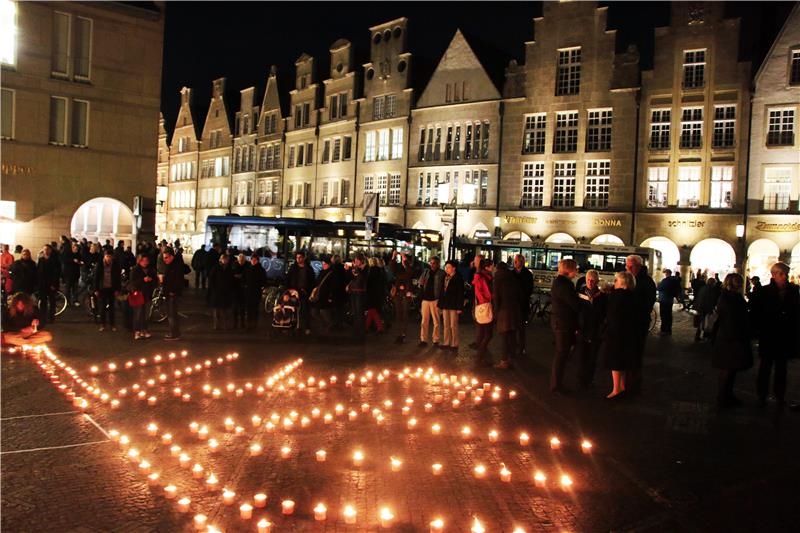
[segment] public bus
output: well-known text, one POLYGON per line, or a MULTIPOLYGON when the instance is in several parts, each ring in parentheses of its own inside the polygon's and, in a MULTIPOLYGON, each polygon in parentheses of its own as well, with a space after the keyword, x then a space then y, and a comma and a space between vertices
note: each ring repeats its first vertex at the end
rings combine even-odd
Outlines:
POLYGON ((548 243, 517 240, 473 239, 460 238, 456 243, 457 249, 474 254, 482 254, 496 261, 501 261, 511 264, 515 255, 520 254, 525 258, 526 264, 534 275, 534 286, 536 290, 549 291, 557 272, 558 264, 561 259, 572 258, 579 264, 579 277, 591 268, 599 272, 601 281, 613 283, 614 274, 625 269, 626 256, 634 254, 642 257, 650 275, 658 282, 662 276, 662 265, 661 252, 656 249, 644 247, 582 244, 548 243))

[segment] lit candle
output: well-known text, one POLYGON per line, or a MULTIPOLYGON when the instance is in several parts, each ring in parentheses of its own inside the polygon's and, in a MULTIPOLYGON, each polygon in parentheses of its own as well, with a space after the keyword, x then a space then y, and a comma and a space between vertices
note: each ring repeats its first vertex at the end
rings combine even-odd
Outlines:
POLYGON ((526 533, 526 531, 521 527, 515 527, 515 529, 511 532, 514 533, 526 533))
POLYGON ((190 507, 191 500, 187 497, 184 497, 177 501, 178 509, 179 512, 184 513, 188 512, 190 507))
POLYGON ((235 392, 236 397, 243 397, 244 393, 244 390, 241 388, 237 388, 235 392))
POLYGON ((440 424, 436 423, 437 424, 433 424, 431 428, 432 434, 437 435, 439 435, 441 432, 441 428, 440 424))
POLYGON ((361 405, 361 409, 363 413, 368 413, 370 409, 370 405, 368 403, 364 403, 361 405))
POLYGON ((486 382, 484 383, 483 384, 483 390, 487 392, 491 389, 491 383, 486 382))
POLYGON ((545 474, 541 471, 537 471, 534 476, 535 486, 541 488, 545 487, 546 482, 547 478, 545 474))
POLYGON ((244 520, 249 520, 252 518, 253 506, 247 503, 243 503, 245 504, 240 505, 240 518, 244 520))
POLYGON ((189 426, 190 432, 193 433, 197 433, 199 429, 199 424, 196 422, 191 422, 189 426))
POLYGON ((194 522, 194 526, 197 531, 203 531, 206 527, 207 519, 206 515, 200 514, 196 514, 193 521, 194 522))
POLYGON ((311 422, 311 421, 307 416, 306 418, 305 416, 301 418, 301 427, 303 428, 307 428, 310 426, 311 422))
POLYGON ((282 512, 282 514, 286 515, 290 515, 294 514, 295 502, 291 500, 283 500, 281 504, 282 512))
POLYGON ((314 517, 316 521, 325 521, 327 516, 327 509, 325 505, 320 503, 313 508, 314 513, 314 517))
POLYGON ((389 508, 382 508, 379 515, 382 528, 386 529, 391 527, 394 519, 394 515, 389 508))
POLYGON ((204 469, 199 463, 197 463, 193 466, 192 471, 192 473, 194 478, 199 479, 203 477, 204 469))
POLYGON ((430 530, 429 528, 430 533, 442 533, 444 530, 444 522, 441 518, 437 518, 430 522, 430 530))
POLYGON ((476 516, 474 519, 473 525, 470 531, 472 533, 485 533, 485 530, 481 523, 476 516))
POLYGON ((499 432, 496 430, 491 430, 488 434, 488 438, 489 442, 494 443, 498 442, 499 436, 499 432))
POLYGON ((281 448, 280 452, 281 458, 286 459, 290 457, 292 451, 291 447, 285 446, 281 448))
POLYGON ((560 440, 556 437, 552 437, 550 440, 550 446, 552 450, 559 450, 561 446, 561 444, 560 440))
POLYGON ((408 406, 404 406, 403 408, 402 406, 401 412, 403 416, 407 416, 410 412, 410 407, 408 406))
POLYGON ((198 430, 197 435, 200 441, 201 440, 206 440, 208 436, 209 431, 208 427, 204 425, 198 430))
POLYGON ((273 432, 275 428, 275 425, 270 421, 265 424, 265 427, 268 432, 273 432))
POLYGON ((236 426, 234 430, 234 434, 237 436, 241 436, 244 435, 244 427, 240 426, 236 426))
POLYGON ((474 476, 477 478, 484 478, 486 473, 486 468, 484 465, 480 464, 474 468, 474 476))
POLYGON ((436 463, 432 465, 432 471, 435 476, 437 476, 441 474, 443 469, 443 465, 439 463, 436 463))
POLYGON ((462 390, 459 390, 457 393, 457 399, 461 401, 464 401, 466 398, 466 391, 462 390))
POLYGON ((271 528, 272 524, 266 519, 261 519, 257 524, 257 528, 258 533, 271 533, 271 528))
POLYGON ((468 440, 472 437, 471 428, 468 426, 464 426, 461 431, 462 440, 463 439, 468 440))
POLYGON ((218 478, 212 473, 211 473, 206 480, 206 489, 209 491, 214 491, 217 489, 218 485, 218 478))
POLYGON ((149 396, 147 402, 149 407, 150 406, 155 406, 157 402, 157 397, 155 396, 149 396))
POLYGON ((223 503, 226 505, 233 505, 236 494, 235 492, 230 490, 226 488, 226 489, 223 490, 223 503))
POLYGON ((250 446, 250 456, 253 457, 261 455, 262 449, 261 445, 257 443, 255 443, 250 446))
POLYGON ((118 442, 120 438, 120 434, 119 431, 113 429, 109 431, 109 439, 113 442, 118 442))
POLYGON ((139 469, 144 473, 148 473, 150 469, 151 465, 148 461, 144 460, 142 460, 139 464, 139 469))
POLYGON ((583 453, 586 454, 591 454, 593 446, 591 442, 587 440, 583 440, 581 444, 581 448, 583 453))
POLYGON ((480 405, 482 401, 482 397, 479 395, 478 395, 473 398, 473 402, 475 406, 476 406, 480 405))
POLYGON ((321 416, 321 412, 320 409, 315 407, 311 410, 312 418, 316 419, 320 417, 321 416))
POLYGON ((504 464, 500 472, 501 481, 506 482, 510 482, 511 480, 511 473, 504 464))
POLYGON ((177 491, 177 487, 171 484, 164 487, 164 493, 166 498, 169 499, 174 499, 176 495, 177 491))
POLYGON ((434 397, 434 403, 439 404, 441 404, 443 401, 443 395, 441 394, 436 394, 434 397))
POLYGON ((519 441, 520 445, 525 446, 529 445, 530 441, 530 437, 527 433, 523 432, 524 433, 521 433, 519 437, 519 441))
POLYGON ((213 453, 217 451, 219 447, 219 444, 217 440, 212 438, 208 441, 209 451, 213 453))
POLYGON ((253 415, 251 419, 252 425, 255 429, 256 428, 260 426, 262 422, 262 418, 261 417, 257 415, 253 415))
POLYGON ((153 486, 157 486, 159 483, 160 474, 155 472, 148 475, 148 485, 153 486))
POLYGON ((509 399, 515 399, 517 395, 517 393, 515 390, 511 390, 509 393, 509 399))
POLYGON ((431 413, 433 410, 433 405, 429 403, 427 403, 424 405, 424 409, 425 413, 431 413))
POLYGON ((316 453, 316 458, 317 462, 324 462, 326 461, 326 457, 327 455, 325 450, 318 450, 316 453))
POLYGON ((168 445, 172 443, 172 435, 169 433, 164 433, 161 438, 162 442, 164 445, 168 445))
POLYGON ((560 480, 561 488, 566 491, 571 489, 573 482, 569 475, 563 474, 565 475, 562 475, 560 480))
POLYGON ((392 457, 390 461, 391 465, 391 470, 394 472, 399 472, 402 466, 402 462, 403 461, 398 458, 394 457, 392 457))
POLYGON ((357 512, 354 507, 350 505, 346 505, 344 508, 342 513, 346 524, 350 524, 351 525, 356 523, 357 512))
POLYGON ((267 500, 267 495, 264 493, 258 493, 254 495, 254 507, 259 508, 263 508, 266 506, 267 500))
POLYGON ((331 413, 326 413, 323 418, 326 425, 329 424, 331 424, 333 420, 333 415, 329 414, 331 413))
POLYGON ((189 402, 191 399, 191 395, 188 393, 186 393, 182 395, 182 401, 185 402, 189 402))
MULTIPOLYGON (((289 417, 293 422, 297 421, 299 417, 299 413, 298 412, 294 410, 290 412, 289 417)), ((342 411, 343 410, 343 406, 337 405, 336 409, 338 414, 339 414, 340 407, 342 411)))
POLYGON ((173 457, 177 457, 179 456, 181 451, 181 447, 177 445, 174 445, 170 447, 170 455, 173 457))
POLYGON ((212 397, 215 399, 219 399, 221 396, 221 390, 217 388, 214 388, 212 392, 212 397))
POLYGON ((362 466, 364 459, 364 453, 361 451, 356 451, 353 455, 353 462, 354 466, 358 467, 362 466))
POLYGON ((128 457, 131 462, 135 463, 139 462, 139 458, 140 454, 138 450, 134 448, 132 448, 127 453, 128 457))
POLYGON ((356 411, 355 410, 351 410, 348 414, 348 420, 350 421, 354 421, 356 420, 358 415, 356 411))
POLYGON ((227 392, 233 392, 235 389, 235 385, 232 383, 228 383, 226 387, 227 392))
POLYGON ((384 418, 383 414, 379 414, 376 418, 377 425, 383 425, 385 421, 385 416, 384 418))
POLYGON ((410 418, 407 423, 407 428, 412 430, 416 428, 417 424, 417 419, 415 418, 410 418))

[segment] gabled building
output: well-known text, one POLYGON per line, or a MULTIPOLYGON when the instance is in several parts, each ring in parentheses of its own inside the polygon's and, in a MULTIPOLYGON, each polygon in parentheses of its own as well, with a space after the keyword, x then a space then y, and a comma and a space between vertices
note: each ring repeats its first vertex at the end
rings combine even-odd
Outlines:
MULTIPOLYGON (((607 7, 597 7, 596 2, 545 2, 542 17, 534 19, 534 40, 525 43, 525 64, 510 63, 507 74, 503 120, 499 207, 501 213, 499 233, 506 237, 537 241, 629 244, 632 224, 631 205, 635 167, 636 103, 638 92, 638 54, 634 48, 616 55, 616 30, 607 29, 607 7)), ((528 258, 531 265, 539 258, 528 258)))
POLYGON ((330 70, 329 77, 323 81, 324 89, 322 106, 320 110, 318 140, 319 152, 315 192, 317 200, 316 218, 334 221, 352 220, 354 213, 354 189, 356 166, 357 107, 356 99, 358 87, 357 74, 354 69, 352 47, 350 42, 342 38, 330 46, 330 70))
POLYGON ((249 87, 240 91, 240 110, 236 113, 233 146, 233 161, 231 192, 231 212, 242 215, 254 215, 257 159, 257 148, 256 143, 259 112, 259 107, 254 104, 255 87, 249 87))
MULTIPOLYGON (((231 164, 233 138, 224 97, 225 87, 225 78, 220 78, 213 81, 212 88, 212 96, 203 129, 199 158, 198 204, 196 225, 196 234, 204 235, 206 218, 211 215, 225 215, 230 208, 231 164)), ((193 243, 196 247, 198 243, 193 243)))
POLYGON ((408 226, 420 228, 442 228, 446 250, 455 234, 473 237, 476 232, 486 232, 492 227, 496 211, 499 172, 501 116, 502 108, 500 93, 490 78, 461 31, 457 30, 428 83, 411 113, 407 191, 406 204, 408 226))
POLYGON ((800 139, 798 133, 798 114, 800 110, 800 3, 795 5, 755 76, 751 120, 749 182, 747 198, 747 225, 744 237, 747 247, 747 270, 750 275, 759 275, 763 281, 769 278, 769 265, 780 259, 791 266, 793 275, 800 276, 800 139))
POLYGON ((169 190, 170 154, 163 114, 159 113, 158 136, 158 154, 157 159, 155 208, 156 212, 155 219, 155 228, 156 236, 161 236, 165 234, 167 230, 167 221, 166 214, 168 210, 169 190))
POLYGON ((410 86, 409 75, 411 64, 411 54, 407 52, 407 18, 400 18, 370 28, 370 61, 364 65, 364 96, 358 100, 358 114, 357 173, 355 187, 355 220, 363 220, 363 202, 365 193, 380 193, 380 221, 404 225, 407 186, 408 134, 410 113, 413 100, 413 90, 410 86))
POLYGON ((670 26, 655 29, 654 62, 652 70, 643 72, 639 124, 639 156, 638 179, 635 199, 637 207, 634 243, 661 249, 665 266, 674 269, 680 265, 684 280, 695 263, 715 272, 728 272, 741 263, 744 253, 736 234, 737 225, 742 225, 746 194, 750 104, 750 63, 739 61, 740 19, 724 19, 724 4, 717 2, 673 2, 670 26))
POLYGON ((295 63, 296 72, 295 79, 295 88, 290 93, 290 112, 285 131, 286 157, 284 163, 283 198, 283 216, 313 218, 315 202, 314 185, 316 181, 317 166, 315 157, 317 144, 316 129, 318 125, 318 92, 319 86, 315 78, 315 65, 314 58, 306 54, 302 54, 295 63))
POLYGON ((272 66, 268 77, 264 96, 260 110, 257 135, 258 161, 256 177, 256 192, 254 213, 259 216, 275 216, 281 214, 281 198, 284 152, 283 134, 285 127, 285 122, 282 115, 277 84, 277 67, 272 66))
POLYGON ((171 242, 178 239, 187 244, 190 240, 192 234, 205 231, 196 218, 198 203, 198 181, 200 165, 200 143, 197 133, 197 129, 192 109, 192 88, 183 87, 181 91, 181 103, 169 148, 169 181, 168 185, 166 227, 158 236, 171 242))

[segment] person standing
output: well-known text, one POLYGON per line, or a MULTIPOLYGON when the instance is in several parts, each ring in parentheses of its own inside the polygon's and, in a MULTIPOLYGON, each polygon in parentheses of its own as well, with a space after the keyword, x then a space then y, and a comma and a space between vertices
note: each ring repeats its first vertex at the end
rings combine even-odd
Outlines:
POLYGON ((315 275, 313 269, 307 261, 305 252, 299 250, 295 255, 295 261, 288 270, 287 277, 287 287, 298 291, 300 299, 299 325, 299 329, 304 330, 306 335, 310 334, 309 323, 309 305, 308 298, 315 282, 315 275))
POLYGON ((785 405, 788 360, 799 356, 800 344, 798 337, 800 310, 800 295, 797 285, 788 281, 789 266, 782 262, 776 262, 770 268, 771 278, 770 283, 762 287, 753 301, 753 313, 758 333, 760 362, 757 379, 757 393, 760 406, 764 406, 768 395, 770 378, 774 366, 774 373, 772 390, 779 406, 785 405))
POLYGON ((661 324, 660 331, 661 335, 672 335, 673 313, 673 305, 675 298, 679 297, 680 293, 680 282, 677 278, 673 277, 670 269, 663 269, 664 277, 659 283, 657 289, 661 324))
POLYGON ((111 330, 116 332, 115 321, 116 296, 121 288, 121 270, 120 266, 114 258, 114 251, 106 249, 104 253, 103 260, 98 266, 95 271, 93 283, 99 306, 101 324, 99 331, 106 331, 107 325, 111 330))
POLYGON ((433 321, 433 331, 431 337, 434 346, 438 345, 440 340, 440 332, 441 326, 438 305, 438 301, 444 281, 444 273, 440 268, 440 259, 434 255, 429 262, 429 268, 424 270, 419 279, 418 286, 420 291, 421 307, 420 340, 418 347, 425 347, 429 338, 430 326, 430 322, 433 321))
POLYGON ((581 308, 581 303, 572 280, 577 276, 577 262, 572 259, 561 259, 558 264, 558 273, 551 286, 551 327, 554 334, 555 348, 555 355, 551 369, 550 388, 551 392, 565 394, 570 392, 563 384, 564 369, 575 344, 578 327, 578 319, 581 308))
POLYGON ((606 316, 608 301, 608 294, 599 288, 599 274, 597 270, 591 269, 585 273, 586 284, 578 291, 579 297, 583 300, 579 320, 579 330, 576 342, 576 350, 579 354, 579 363, 578 378, 579 386, 583 389, 589 389, 593 383, 601 340, 601 335, 606 316))
POLYGON ((164 265, 164 271, 160 278, 166 299, 169 333, 165 335, 164 340, 181 340, 181 336, 178 310, 180 299, 184 286, 184 278, 183 261, 177 260, 174 250, 169 247, 164 247, 162 254, 164 265))
POLYGON ((713 337, 712 360, 712 366, 719 370, 719 382, 717 398, 717 406, 719 410, 741 405, 741 401, 734 395, 733 389, 737 372, 753 367, 753 362, 748 307, 743 295, 743 278, 740 274, 730 273, 725 278, 722 284, 722 290, 716 307, 718 316, 715 326, 716 331, 713 337))
POLYGON ((231 309, 233 305, 234 291, 235 285, 232 268, 230 264, 230 258, 226 253, 220 256, 218 264, 211 271, 209 277, 209 291, 211 296, 212 316, 212 327, 215 331, 220 329, 225 330, 231 329, 231 309))
POLYGON ((257 329, 261 304, 262 293, 267 281, 266 273, 257 255, 254 252, 250 257, 250 262, 248 267, 245 271, 244 284, 246 315, 246 328, 248 332, 257 329))
MULTIPOLYGON (((474 291, 474 302, 473 309, 482 304, 492 304, 492 273, 494 265, 492 259, 479 259, 478 262, 478 267, 473 279, 472 283, 474 291)), ((477 323, 477 335, 475 346, 477 350, 475 364, 479 367, 491 366, 492 362, 489 358, 488 349, 493 333, 493 320, 486 323, 477 323)))
POLYGON ((448 349, 457 354, 460 342, 459 335, 459 316, 462 312, 464 301, 464 282, 462 277, 457 270, 457 261, 451 260, 446 262, 445 267, 445 277, 443 282, 443 286, 438 303, 438 308, 442 310, 443 326, 443 341, 439 348, 444 349, 448 349))
POLYGON ((195 275, 195 289, 206 289, 207 285, 207 276, 205 259, 206 261, 206 254, 205 245, 201 245, 194 253, 191 260, 191 267, 195 275))
POLYGON ((239 253, 236 258, 231 264, 231 268, 233 277, 232 304, 233 320, 233 329, 246 329, 246 309, 245 280, 246 272, 249 266, 244 253, 239 253))
MULTIPOLYGON (((215 244, 207 250, 204 259, 204 268, 206 283, 202 288, 206 289, 211 270, 219 264, 219 259, 222 254, 221 246, 219 244, 215 244)), ((211 295, 210 291, 207 291, 206 296, 206 302, 210 304, 211 295)))
POLYGON ((76 306, 80 305, 78 301, 78 286, 80 278, 81 258, 80 250, 77 242, 71 242, 66 250, 61 254, 62 276, 65 286, 65 295, 69 306, 76 306))
POLYGON ((378 334, 384 334, 384 324, 381 316, 381 312, 386 296, 386 286, 387 286, 384 269, 379 266, 377 258, 373 257, 368 259, 367 280, 367 291, 366 310, 365 329, 368 331, 374 322, 378 334))
POLYGON ((519 318, 516 328, 516 346, 518 355, 522 356, 526 355, 527 341, 527 322, 530 311, 530 301, 534 286, 534 282, 532 272, 525 266, 525 259, 523 255, 518 254, 514 257, 513 264, 514 267, 513 272, 517 280, 520 289, 518 294, 520 311, 519 318))
POLYGON ((400 254, 400 262, 397 261, 397 251, 393 249, 390 265, 394 278, 391 293, 393 299, 398 335, 395 341, 396 344, 402 344, 405 340, 407 333, 410 306, 413 293, 412 288, 413 268, 411 258, 405 253, 400 254))
POLYGON ((37 285, 37 265, 31 258, 31 253, 29 249, 22 249, 21 258, 14 262, 11 266, 10 271, 10 275, 12 282, 12 293, 21 292, 30 296, 36 291, 37 285))
POLYGON ((131 269, 130 286, 131 291, 141 293, 141 304, 133 308, 133 318, 134 340, 151 337, 148 326, 147 315, 147 309, 149 304, 152 299, 152 295, 155 288, 157 279, 155 268, 150 265, 150 261, 148 255, 144 254, 139 254, 136 265, 131 269))
POLYGON ((627 372, 633 364, 636 354, 636 337, 631 330, 630 310, 636 306, 636 297, 634 291, 637 282, 631 273, 625 271, 615 273, 613 290, 608 294, 608 306, 600 351, 600 355, 606 366, 611 371, 613 386, 612 390, 605 398, 610 399, 620 399, 625 395, 627 388, 627 372))
POLYGON ((350 267, 345 263, 345 269, 349 272, 350 280, 346 286, 346 291, 349 296, 351 309, 353 320, 353 336, 356 341, 363 341, 365 337, 365 323, 364 319, 366 302, 367 282, 368 273, 366 269, 366 257, 361 253, 357 253, 350 267))
POLYGON ((627 388, 628 394, 637 394, 641 391, 642 383, 642 368, 647 336, 649 332, 651 316, 656 300, 656 287, 655 283, 648 273, 642 257, 634 253, 626 257, 626 271, 632 274, 635 279, 634 293, 635 297, 635 305, 633 309, 633 333, 635 340, 635 352, 633 360, 627 375, 627 388))
POLYGON ((40 318, 42 326, 55 321, 55 295, 59 288, 60 282, 61 265, 54 252, 53 246, 49 244, 44 246, 41 257, 39 257, 37 264, 37 275, 39 299, 39 304, 41 312, 40 318))
POLYGON ((321 331, 327 333, 334 329, 334 316, 336 285, 338 281, 338 277, 332 266, 332 261, 329 257, 322 258, 322 269, 315 286, 316 294, 316 301, 312 303, 322 323, 321 331))
POLYGON ((521 289, 517 278, 505 262, 499 262, 495 271, 492 289, 492 298, 496 327, 497 331, 503 340, 503 350, 500 361, 494 367, 500 369, 509 369, 512 365, 511 359, 517 355, 516 343, 518 330, 521 320, 521 313, 519 301, 521 289))
POLYGON ((698 313, 698 318, 694 342, 700 342, 701 338, 708 338, 712 333, 705 331, 706 317, 712 313, 718 300, 720 293, 720 288, 714 277, 709 277, 705 282, 705 284, 701 287, 695 300, 695 308, 698 313))

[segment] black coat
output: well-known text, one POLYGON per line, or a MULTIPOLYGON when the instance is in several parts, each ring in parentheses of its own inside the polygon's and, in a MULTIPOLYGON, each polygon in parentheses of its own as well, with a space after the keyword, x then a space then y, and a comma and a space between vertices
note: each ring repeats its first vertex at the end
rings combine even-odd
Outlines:
POLYGON ((598 342, 600 340, 606 317, 608 304, 608 294, 598 289, 592 293, 587 286, 583 286, 578 292, 591 298, 591 301, 581 298, 582 307, 579 317, 579 327, 581 339, 585 341, 598 342))
POLYGON ((28 260, 19 259, 13 263, 10 268, 10 276, 12 280, 12 290, 14 293, 19 292, 30 294, 36 291, 37 287, 37 265, 32 259, 28 260))
POLYGON ((322 271, 317 281, 318 293, 318 299, 315 305, 320 309, 329 309, 334 307, 339 293, 340 277, 332 267, 322 271))
POLYGON ((636 336, 632 321, 631 312, 637 301, 634 291, 626 289, 614 289, 608 296, 608 304, 606 318, 603 330, 599 356, 609 370, 628 370, 636 354, 636 336))
POLYGON ((182 260, 179 260, 179 256, 175 256, 171 264, 169 265, 164 264, 164 276, 162 284, 165 295, 170 295, 181 296, 184 286, 184 264, 182 260))
POLYGON ((60 281, 61 265, 59 259, 54 254, 48 259, 43 256, 39 258, 37 265, 37 272, 38 290, 42 291, 53 290, 57 290, 60 285, 60 281))
POLYGON ((530 300, 534 287, 534 282, 533 275, 529 269, 524 266, 519 272, 515 269, 512 271, 516 278, 520 288, 519 297, 520 310, 524 316, 527 316, 530 310, 530 300))
POLYGON ((291 265, 288 271, 287 278, 287 287, 295 289, 302 295, 308 296, 313 288, 315 283, 315 275, 313 269, 307 260, 303 268, 301 268, 296 262, 291 265))
POLYGON ((131 270, 130 285, 130 289, 142 292, 148 301, 152 298, 152 294, 157 284, 157 276, 155 268, 150 264, 146 269, 137 264, 131 270), (151 281, 145 281, 144 277, 149 277, 151 281))
POLYGON ((558 275, 554 280, 551 289, 551 328, 555 331, 561 331, 574 332, 578 330, 579 325, 578 318, 581 308, 581 300, 578 296, 575 287, 570 279, 563 275, 558 275))
POLYGON ((381 310, 386 297, 387 285, 386 276, 384 270, 378 266, 372 266, 368 268, 367 279, 367 299, 366 308, 381 310))
POLYGON ((642 267, 636 277, 636 285, 633 291, 635 296, 634 303, 636 311, 634 321, 640 333, 645 332, 649 329, 651 314, 653 310, 657 294, 655 282, 648 273, 646 267, 642 267))
POLYGON ((496 331, 499 333, 503 333, 514 330, 519 327, 520 319, 519 294, 520 290, 517 279, 508 267, 498 266, 494 276, 492 288, 492 299, 496 331))
POLYGON ((225 265, 219 264, 212 268, 209 277, 210 302, 212 307, 220 309, 230 308, 233 303, 235 283, 233 275, 233 271, 230 264, 225 265))
POLYGON ((757 296, 753 298, 752 307, 759 338, 759 353, 761 357, 784 358, 796 358, 800 356, 800 295, 797 284, 787 282, 783 296, 775 283, 771 283, 759 289, 757 296))
POLYGON ((750 329, 748 311, 748 305, 741 294, 723 289, 716 307, 718 315, 715 325, 712 356, 712 364, 714 368, 730 370, 742 370, 750 368, 753 364, 753 359, 750 341, 750 329))
MULTIPOLYGON (((121 269, 119 263, 112 259, 111 268, 111 289, 118 292, 121 288, 121 269)), ((103 288, 104 267, 105 268, 104 262, 99 263, 94 272, 93 279, 93 287, 98 291, 103 288)))
POLYGON ((464 306, 464 283, 463 279, 459 273, 455 272, 451 278, 445 277, 445 281, 443 287, 437 306, 441 309, 458 310, 462 310, 464 306))
POLYGON ((244 275, 245 297, 247 302, 254 303, 260 300, 263 288, 266 286, 267 279, 266 272, 260 262, 255 265, 251 263, 247 265, 244 275))

